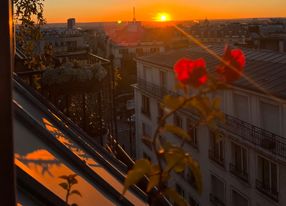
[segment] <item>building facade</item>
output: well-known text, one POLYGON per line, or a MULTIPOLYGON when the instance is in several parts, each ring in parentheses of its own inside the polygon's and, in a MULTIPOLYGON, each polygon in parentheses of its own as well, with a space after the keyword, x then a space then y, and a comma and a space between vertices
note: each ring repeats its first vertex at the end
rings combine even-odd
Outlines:
MULTIPOLYGON (((221 141, 215 141, 214 136, 206 126, 200 126, 194 129, 190 129, 190 125, 196 120, 196 116, 188 110, 183 110, 171 117, 167 121, 183 128, 190 134, 191 138, 185 148, 200 164, 203 182, 203 191, 201 195, 196 192, 196 185, 191 170, 179 175, 175 174, 173 179, 169 182, 170 186, 175 187, 178 192, 183 195, 190 205, 214 205, 255 206, 286 205, 285 191, 286 175, 286 111, 285 90, 286 84, 285 80, 286 56, 280 53, 245 50, 247 61, 245 73, 252 78, 255 82, 278 98, 276 99, 259 91, 244 79, 239 80, 234 86, 232 90, 220 91, 216 94, 222 99, 221 109, 226 114, 226 122, 220 126, 221 141)), ((151 138, 156 129, 158 117, 163 113, 160 107, 160 102, 164 95, 177 93, 174 89, 176 80, 172 67, 179 58, 186 57, 194 59, 201 57, 205 58, 208 65, 215 66, 218 62, 201 49, 195 48, 159 54, 153 56, 137 58, 137 67, 138 83, 134 86, 135 96, 136 128, 136 140, 137 158, 147 158, 155 161, 151 147, 148 143, 142 143, 142 137, 151 138)), ((170 135, 166 139, 172 142, 179 142, 177 137, 170 135)), ((222 54, 223 48, 210 48, 217 53, 222 54)))

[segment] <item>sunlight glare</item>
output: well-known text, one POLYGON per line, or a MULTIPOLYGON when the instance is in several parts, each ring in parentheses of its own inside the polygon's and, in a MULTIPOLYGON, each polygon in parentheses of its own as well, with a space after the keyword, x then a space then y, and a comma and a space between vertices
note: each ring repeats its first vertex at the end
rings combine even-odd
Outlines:
POLYGON ((170 19, 171 19, 169 14, 167 13, 158 13, 156 16, 155 21, 164 22, 170 21, 170 19))

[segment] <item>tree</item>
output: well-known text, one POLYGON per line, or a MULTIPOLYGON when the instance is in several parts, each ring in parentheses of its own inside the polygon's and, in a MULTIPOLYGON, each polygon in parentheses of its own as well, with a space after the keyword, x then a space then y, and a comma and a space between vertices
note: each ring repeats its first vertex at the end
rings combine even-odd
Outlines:
POLYGON ((47 23, 44 17, 44 0, 14 0, 15 13, 14 14, 15 20, 17 27, 17 31, 16 40, 17 46, 21 47, 27 58, 25 62, 29 69, 36 70, 42 70, 52 63, 53 57, 53 51, 51 45, 45 45, 43 53, 39 47, 39 43, 42 38, 41 27, 47 23))

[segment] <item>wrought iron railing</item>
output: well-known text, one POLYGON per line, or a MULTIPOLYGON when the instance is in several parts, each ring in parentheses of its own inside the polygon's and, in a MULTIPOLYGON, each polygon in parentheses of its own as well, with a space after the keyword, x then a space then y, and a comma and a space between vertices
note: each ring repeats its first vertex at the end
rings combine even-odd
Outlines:
POLYGON ((234 164, 232 163, 230 163, 229 168, 231 173, 238 177, 242 180, 246 182, 248 182, 248 175, 247 171, 240 168, 234 164))
POLYGON ((211 201, 213 205, 218 206, 225 206, 225 203, 221 200, 215 195, 211 193, 209 197, 210 199, 210 203, 211 201))
POLYGON ((277 189, 273 188, 272 188, 268 185, 262 181, 260 180, 256 180, 256 186, 257 190, 258 190, 262 193, 266 195, 275 201, 278 202, 278 193, 277 189))
POLYGON ((228 131, 234 133, 239 136, 243 139, 253 144, 262 148, 275 155, 277 155, 281 157, 286 158, 286 138, 284 138, 280 136, 253 125, 249 123, 243 121, 235 117, 228 115, 226 115, 226 121, 224 125, 222 125, 223 128, 228 131))
MULTIPOLYGON (((225 123, 220 125, 220 127, 238 136, 244 140, 253 144, 273 154, 281 157, 286 159, 286 139, 280 136, 248 123, 241 120, 235 117, 225 114, 226 119, 225 123)), ((142 79, 138 79, 137 83, 139 88, 143 91, 156 98, 161 99, 166 95, 179 95, 175 92, 146 81, 146 80, 142 79)))

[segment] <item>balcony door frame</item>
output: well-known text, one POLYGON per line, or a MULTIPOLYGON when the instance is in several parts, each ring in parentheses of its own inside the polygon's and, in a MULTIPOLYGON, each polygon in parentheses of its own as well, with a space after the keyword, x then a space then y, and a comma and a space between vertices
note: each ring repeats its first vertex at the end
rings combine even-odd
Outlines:
POLYGON ((16 194, 15 175, 14 162, 13 139, 13 131, 12 98, 12 76, 14 56, 14 37, 12 13, 12 0, 1 0, 0 3, 1 12, 0 13, 0 45, 0 90, 0 130, 1 132, 0 139, 0 193, 1 205, 16 205, 16 194))

